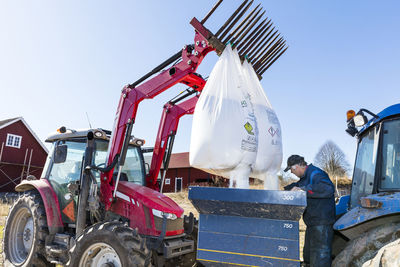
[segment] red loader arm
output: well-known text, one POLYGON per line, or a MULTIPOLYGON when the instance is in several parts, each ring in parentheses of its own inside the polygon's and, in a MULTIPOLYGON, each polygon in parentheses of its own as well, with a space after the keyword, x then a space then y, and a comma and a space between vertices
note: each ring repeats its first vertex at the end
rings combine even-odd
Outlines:
MULTIPOLYGON (((198 99, 197 95, 185 101, 175 105, 174 103, 167 103, 164 107, 155 144, 149 173, 146 178, 146 186, 158 191, 159 191, 159 186, 157 182, 158 175, 164 158, 165 156, 165 152, 168 146, 169 152, 172 148, 172 144, 178 127, 179 119, 183 116, 187 114, 193 114, 198 99)), ((167 168, 168 163, 170 154, 168 154, 163 168, 167 168)), ((203 88, 204 85, 196 89, 200 92, 203 88)))
MULTIPOLYGON (((123 88, 116 115, 107 158, 107 165, 113 167, 108 171, 101 174, 101 197, 108 210, 112 201, 112 191, 114 188, 114 182, 112 178, 115 164, 117 159, 119 164, 123 165, 127 145, 129 141, 133 124, 135 119, 139 103, 145 99, 151 99, 178 83, 182 83, 191 87, 196 90, 201 90, 204 86, 205 80, 195 73, 196 70, 203 59, 209 52, 215 50, 209 44, 206 38, 196 32, 195 37, 195 46, 192 52, 192 46, 185 46, 182 51, 180 57, 182 60, 177 64, 161 72, 161 73, 136 87, 135 86, 140 80, 132 85, 128 85, 123 88)), ((155 183, 154 178, 158 175, 154 173, 161 168, 154 166, 151 178, 146 179, 150 186, 155 183)), ((176 54, 174 60, 178 57, 176 54)), ((208 31, 204 28, 203 30, 208 31)))

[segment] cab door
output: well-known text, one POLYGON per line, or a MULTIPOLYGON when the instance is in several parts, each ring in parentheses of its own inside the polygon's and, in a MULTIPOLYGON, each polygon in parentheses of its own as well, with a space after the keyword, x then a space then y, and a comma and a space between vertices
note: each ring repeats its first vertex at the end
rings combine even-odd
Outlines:
POLYGON ((394 120, 384 121, 383 126, 382 141, 380 157, 380 164, 378 169, 379 187, 380 192, 396 191, 400 191, 400 119, 392 119, 394 120))
MULTIPOLYGON (((57 161, 52 160, 52 165, 48 174, 47 178, 57 195, 60 207, 62 222, 74 224, 76 220, 77 204, 77 196, 73 196, 68 189, 68 185, 71 183, 75 183, 80 180, 82 172, 82 163, 86 146, 85 140, 77 140, 75 141, 58 141, 55 145, 54 154, 57 150, 57 146, 62 146, 66 147, 66 158, 61 162, 56 163, 57 161)), ((53 159, 56 157, 53 154, 53 159)))

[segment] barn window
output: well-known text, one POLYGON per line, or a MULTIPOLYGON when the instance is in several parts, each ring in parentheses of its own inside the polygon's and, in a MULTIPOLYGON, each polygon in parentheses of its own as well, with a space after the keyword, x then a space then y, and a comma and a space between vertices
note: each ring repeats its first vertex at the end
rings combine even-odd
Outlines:
POLYGON ((170 184, 170 178, 166 178, 165 180, 165 184, 168 185, 170 184))
POLYGON ((21 144, 22 137, 17 135, 11 134, 7 134, 7 139, 6 146, 14 147, 16 148, 20 148, 21 144))

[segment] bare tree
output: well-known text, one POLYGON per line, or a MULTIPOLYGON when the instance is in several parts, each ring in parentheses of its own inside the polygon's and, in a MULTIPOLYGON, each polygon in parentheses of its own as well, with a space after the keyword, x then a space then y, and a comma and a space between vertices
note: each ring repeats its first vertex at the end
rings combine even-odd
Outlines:
POLYGON ((328 173, 329 176, 334 179, 345 176, 348 173, 350 166, 346 159, 344 152, 332 141, 328 140, 324 145, 322 145, 315 157, 314 164, 318 166, 328 173))

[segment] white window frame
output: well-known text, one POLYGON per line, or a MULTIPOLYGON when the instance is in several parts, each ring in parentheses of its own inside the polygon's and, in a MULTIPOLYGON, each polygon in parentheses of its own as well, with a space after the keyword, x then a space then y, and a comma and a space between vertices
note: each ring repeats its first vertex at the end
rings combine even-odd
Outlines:
POLYGON ((17 135, 13 134, 7 134, 6 145, 6 146, 10 147, 19 148, 21 147, 22 140, 22 136, 17 135), (19 139, 18 144, 18 145, 15 144, 17 139, 18 141, 19 139), (9 141, 11 137, 11 144, 9 144, 9 141))
POLYGON ((166 178, 165 181, 165 185, 170 185, 170 178, 166 178))
POLYGON ((175 177, 175 193, 177 193, 177 181, 180 180, 181 180, 181 190, 179 191, 180 193, 183 189, 183 177, 175 177))

